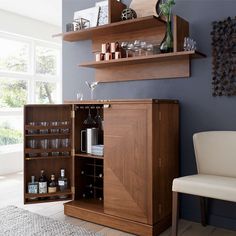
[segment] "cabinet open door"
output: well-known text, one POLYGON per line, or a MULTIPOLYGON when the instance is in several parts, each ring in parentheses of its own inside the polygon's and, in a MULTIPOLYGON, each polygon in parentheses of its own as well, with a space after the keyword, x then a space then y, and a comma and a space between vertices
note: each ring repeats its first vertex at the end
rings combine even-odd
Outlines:
POLYGON ((104 213, 143 223, 149 223, 151 220, 152 209, 149 204, 152 202, 151 190, 152 178, 152 168, 150 146, 148 146, 150 142, 151 134, 152 116, 150 104, 113 104, 108 108, 104 110, 104 143, 105 147, 104 164, 104 213))
POLYGON ((73 105, 26 105, 24 108, 24 204, 64 200, 68 200, 73 198, 73 188, 74 184, 73 177, 73 125, 74 121, 73 114, 73 105), (56 193, 34 194, 28 192, 28 184, 31 180, 31 176, 35 176, 36 182, 40 176, 40 170, 44 170, 47 177, 49 178, 51 174, 55 174, 57 180, 60 175, 60 170, 61 168, 65 169, 65 173, 68 180, 68 189, 64 192, 60 192, 58 189, 56 193), (53 140, 57 140, 60 144, 52 147, 51 142, 53 140))

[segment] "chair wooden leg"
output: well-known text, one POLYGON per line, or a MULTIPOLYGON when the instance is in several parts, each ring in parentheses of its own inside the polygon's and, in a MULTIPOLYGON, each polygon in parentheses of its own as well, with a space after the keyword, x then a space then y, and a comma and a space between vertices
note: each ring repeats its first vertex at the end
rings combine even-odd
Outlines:
POLYGON ((178 226, 179 210, 179 205, 178 196, 178 192, 173 192, 172 197, 172 232, 171 236, 177 236, 178 232, 178 226))
POLYGON ((207 226, 207 198, 204 197, 200 197, 200 201, 201 213, 201 222, 202 226, 205 226, 203 227, 207 226))

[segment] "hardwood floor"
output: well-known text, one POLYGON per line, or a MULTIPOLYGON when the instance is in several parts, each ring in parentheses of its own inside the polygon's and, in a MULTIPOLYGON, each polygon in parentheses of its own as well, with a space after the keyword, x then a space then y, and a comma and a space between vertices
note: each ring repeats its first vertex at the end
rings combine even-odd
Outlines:
MULTIPOLYGON (((101 233, 105 236, 132 236, 132 234, 125 233, 123 232, 98 225, 73 218, 65 216, 63 212, 63 202, 48 203, 31 205, 23 205, 23 177, 22 173, 17 173, 12 175, 0 176, 0 208, 4 207, 8 205, 14 205, 39 214, 70 223, 74 225, 78 225, 90 230, 101 233)), ((203 227, 199 224, 183 220, 180 220, 179 225, 179 236, 184 236, 236 236, 236 232, 223 229, 216 228, 211 226, 203 227)), ((160 235, 161 236, 170 236, 170 228, 160 235)))

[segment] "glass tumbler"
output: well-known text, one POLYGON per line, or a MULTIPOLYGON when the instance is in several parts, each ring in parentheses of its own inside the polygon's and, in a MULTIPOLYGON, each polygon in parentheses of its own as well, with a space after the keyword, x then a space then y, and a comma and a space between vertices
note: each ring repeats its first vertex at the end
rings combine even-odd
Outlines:
MULTIPOLYGON (((61 133, 67 134, 68 132, 69 134, 69 128, 61 128, 61 133)), ((69 125, 69 121, 62 121, 61 120, 60 125, 66 125, 64 126, 69 125)))
MULTIPOLYGON (((27 144, 28 146, 28 148, 33 149, 37 149, 38 145, 38 144, 37 140, 32 139, 30 140, 29 140, 27 144)), ((38 155, 35 153, 29 153, 29 157, 35 157, 38 155)))
MULTIPOLYGON (((59 133, 59 128, 51 128, 50 132, 51 130, 51 133, 59 133)), ((54 121, 50 122, 50 125, 53 126, 58 126, 59 124, 59 122, 57 121, 54 121)))
MULTIPOLYGON (((35 129, 31 130, 28 130, 28 133, 31 134, 37 134, 37 130, 33 130, 35 129)), ((32 126, 36 126, 37 124, 37 122, 29 122, 29 125, 32 126)))
MULTIPOLYGON (((40 126, 46 126, 44 127, 49 126, 49 122, 43 121, 44 122, 40 122, 40 126)), ((48 134, 48 129, 42 129, 38 132, 40 132, 40 134, 48 134)))
MULTIPOLYGON (((69 139, 67 138, 63 139, 61 141, 61 147, 64 148, 68 148, 69 146, 69 139)), ((67 151, 65 151, 61 153, 63 157, 64 156, 69 156, 69 152, 67 151)))
MULTIPOLYGON (((44 139, 40 140, 40 148, 43 149, 48 149, 49 147, 49 143, 48 139, 44 139)), ((48 152, 42 152, 41 155, 45 157, 48 156, 48 152)))
MULTIPOLYGON (((60 148, 60 139, 51 139, 50 141, 50 145, 51 149, 56 149, 60 148)), ((59 154, 59 152, 57 151, 52 151, 52 156, 58 156, 59 154)))

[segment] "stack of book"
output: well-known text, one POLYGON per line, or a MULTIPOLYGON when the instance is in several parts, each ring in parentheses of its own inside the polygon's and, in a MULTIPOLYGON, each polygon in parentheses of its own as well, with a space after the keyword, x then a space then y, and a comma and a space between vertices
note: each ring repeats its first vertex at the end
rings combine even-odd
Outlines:
POLYGON ((93 155, 102 156, 104 155, 104 145, 92 145, 92 153, 93 155))

